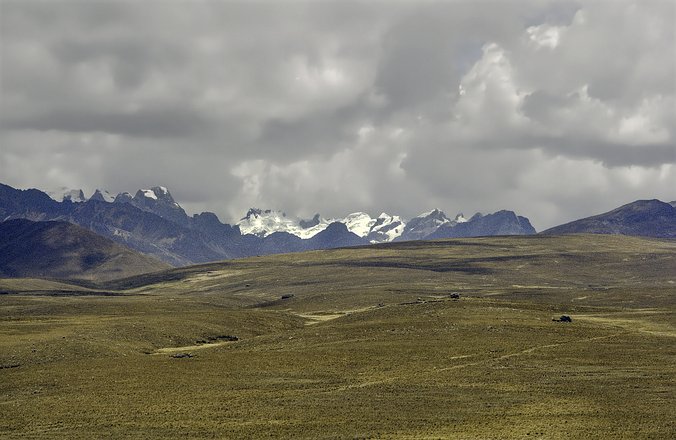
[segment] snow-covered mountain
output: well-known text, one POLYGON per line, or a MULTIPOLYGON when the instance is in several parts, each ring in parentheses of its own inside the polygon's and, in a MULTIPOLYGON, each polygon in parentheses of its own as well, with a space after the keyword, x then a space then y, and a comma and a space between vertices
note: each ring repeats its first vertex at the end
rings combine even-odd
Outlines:
POLYGON ((57 189, 52 191, 47 191, 47 194, 54 200, 58 202, 66 201, 77 202, 85 202, 87 199, 81 189, 70 189, 66 187, 61 187, 57 189))
POLYGON ((63 187, 58 191, 49 192, 50 197, 57 201, 68 200, 75 202, 85 202, 89 200, 111 203, 128 203, 138 208, 183 225, 188 224, 188 217, 184 210, 175 201, 166 187, 162 186, 156 186, 149 189, 139 189, 133 197, 129 192, 124 192, 114 195, 107 190, 97 189, 88 200, 84 195, 83 190, 69 190, 63 187))
POLYGON ((372 243, 383 243, 397 241, 418 240, 448 237, 463 237, 479 235, 510 234, 522 234, 535 233, 526 219, 516 216, 510 210, 484 216, 478 213, 468 220, 462 213, 456 215, 454 219, 448 218, 443 211, 436 209, 423 213, 407 222, 397 215, 382 213, 375 219, 365 212, 354 212, 341 219, 326 219, 317 214, 310 220, 302 220, 280 211, 251 208, 237 224, 243 235, 249 234, 262 238, 267 237, 275 233, 286 233, 302 239, 308 239, 325 230, 330 224, 338 222, 344 224, 348 231, 372 243))
POLYGON ((404 231, 405 223, 399 216, 382 213, 378 218, 372 218, 369 214, 362 212, 356 212, 351 214, 339 221, 345 224, 350 231, 361 237, 366 238, 373 243, 387 242, 392 241, 400 235, 404 231))
MULTIPOLYGON (((242 236, 252 235, 262 239, 277 233, 284 233, 305 240, 312 238, 324 231, 333 223, 340 223, 346 226, 347 231, 371 243, 429 239, 453 236, 480 235, 497 231, 504 233, 531 233, 531 229, 513 224, 513 219, 502 216, 495 220, 490 216, 478 221, 482 217, 479 213, 468 220, 461 213, 451 220, 442 210, 436 209, 423 213, 407 222, 401 216, 384 213, 375 218, 364 212, 354 212, 343 218, 324 218, 317 214, 310 219, 304 219, 290 215, 278 210, 251 208, 236 224, 242 236), (492 221, 500 224, 487 226, 492 221)), ((198 223, 203 226, 207 218, 199 217, 200 222, 193 221, 173 198, 165 186, 155 186, 148 189, 138 189, 134 195, 127 192, 120 193, 114 196, 108 191, 97 189, 89 200, 120 204, 127 203, 185 227, 192 228, 198 223)), ((82 190, 61 189, 48 193, 52 199, 59 201, 87 202, 82 190)), ((281 240, 280 236, 270 242, 281 240)))
POLYGON ((356 212, 350 214, 341 221, 341 222, 345 224, 350 232, 352 232, 361 237, 367 237, 371 229, 376 222, 376 219, 371 218, 369 214, 362 212, 356 212))
POLYGON ((114 197, 108 192, 98 189, 87 202, 81 191, 65 190, 51 196, 36 189, 18 190, 0 183, 0 219, 24 218, 36 221, 53 220, 65 220, 82 226, 134 249, 157 257, 173 265, 181 265, 275 253, 290 252, 415 239, 429 240, 437 238, 536 233, 528 220, 510 211, 501 211, 486 215, 477 214, 468 220, 461 213, 451 221, 442 211, 434 210, 420 215, 407 222, 399 216, 384 213, 375 218, 364 212, 355 212, 342 219, 324 219, 318 214, 309 219, 291 217, 279 211, 253 209, 236 225, 221 223, 215 213, 205 212, 189 217, 173 198, 167 188, 159 186, 136 191, 135 195, 124 192, 114 197), (53 200, 62 199, 66 194, 66 202, 53 200))
POLYGON ((308 239, 325 230, 334 220, 329 220, 322 218, 317 214, 310 220, 305 220, 294 217, 287 216, 284 212, 280 211, 251 208, 243 218, 237 223, 243 235, 249 234, 264 237, 276 232, 285 232, 294 235, 303 239, 308 239))
MULTIPOLYGON (((308 239, 327 229, 330 224, 337 222, 344 224, 348 231, 372 243, 425 239, 434 233, 441 227, 451 227, 468 221, 461 213, 451 220, 441 211, 437 209, 421 214, 407 222, 398 215, 392 215, 384 212, 375 218, 364 212, 354 212, 343 218, 324 218, 317 214, 310 220, 288 215, 284 212, 278 210, 251 208, 236 224, 242 235, 253 235, 263 239, 277 232, 290 234, 302 239, 308 239)), ((114 195, 105 190, 97 189, 88 200, 110 203, 128 203, 138 208, 185 226, 190 223, 190 218, 179 204, 175 202, 168 189, 163 186, 155 186, 148 189, 138 189, 135 194, 124 192, 114 195)), ((87 202, 87 199, 82 190, 74 190, 63 187, 49 193, 50 197, 57 201, 87 202)))
POLYGON ((397 239, 398 241, 411 240, 418 240, 424 238, 437 230, 440 226, 451 222, 444 212, 437 209, 424 213, 410 220, 406 225, 402 234, 397 239))
POLYGON ((420 240, 424 239, 434 233, 442 226, 448 226, 452 227, 458 224, 468 222, 462 213, 457 214, 453 220, 449 219, 444 212, 437 209, 423 213, 409 221, 406 225, 402 234, 395 241, 420 240))
POLYGON ((332 223, 338 222, 344 224, 350 232, 373 243, 389 242, 400 236, 404 229, 405 223, 399 216, 382 213, 378 218, 372 218, 369 214, 361 212, 355 212, 342 219, 326 219, 317 214, 310 220, 305 220, 290 216, 281 211, 252 208, 247 213, 237 224, 242 234, 248 234, 265 237, 277 232, 285 232, 304 239, 308 239, 325 230, 332 223))
POLYGON ((369 234, 365 237, 372 243, 391 242, 400 236, 403 232, 406 225, 399 215, 390 215, 386 213, 381 213, 371 228, 369 234))

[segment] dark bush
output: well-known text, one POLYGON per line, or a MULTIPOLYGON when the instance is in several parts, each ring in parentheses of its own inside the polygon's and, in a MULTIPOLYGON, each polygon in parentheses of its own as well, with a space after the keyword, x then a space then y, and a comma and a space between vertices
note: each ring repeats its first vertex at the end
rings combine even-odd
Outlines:
POLYGON ((570 316, 566 315, 561 315, 560 318, 556 319, 554 319, 551 321, 557 322, 570 323, 572 322, 572 318, 570 316))
POLYGON ((192 354, 188 353, 177 353, 170 356, 173 358, 190 358, 194 357, 192 354))

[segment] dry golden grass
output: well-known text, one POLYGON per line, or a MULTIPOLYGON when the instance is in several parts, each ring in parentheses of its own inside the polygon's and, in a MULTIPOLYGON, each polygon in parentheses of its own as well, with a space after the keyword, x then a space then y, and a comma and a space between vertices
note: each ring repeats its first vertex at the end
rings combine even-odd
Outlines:
POLYGON ((26 283, 28 292, 0 295, 0 436, 6 438, 441 438, 674 438, 675 431, 676 325, 676 242, 605 236, 564 237, 503 237, 419 243, 264 257, 198 266, 112 283, 84 296, 51 295, 26 283), (563 313, 573 317, 571 324, 551 321, 563 313), (240 340, 226 343, 221 336, 237 336, 240 340), (173 358, 176 353, 190 353, 193 358, 173 358), (451 292, 460 292, 460 300, 448 297, 451 292))

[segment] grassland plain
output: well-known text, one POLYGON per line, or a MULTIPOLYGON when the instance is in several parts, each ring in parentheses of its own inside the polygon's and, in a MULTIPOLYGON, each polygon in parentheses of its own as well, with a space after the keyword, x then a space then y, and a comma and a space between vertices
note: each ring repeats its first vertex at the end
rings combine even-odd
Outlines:
POLYGON ((4 438, 392 438, 401 439, 442 438, 649 438, 676 438, 676 242, 625 237, 576 235, 561 237, 499 237, 406 243, 252 258, 190 267, 84 287, 44 280, 0 280, 0 299, 0 436, 4 438), (571 315, 572 324, 551 321, 562 314, 571 315))

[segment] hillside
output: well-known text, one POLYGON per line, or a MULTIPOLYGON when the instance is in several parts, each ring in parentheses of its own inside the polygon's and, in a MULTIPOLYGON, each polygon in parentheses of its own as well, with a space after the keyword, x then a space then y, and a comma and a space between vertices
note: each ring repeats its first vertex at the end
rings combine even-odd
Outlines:
POLYGON ((79 291, 35 282, 7 283, 0 303, 1 437, 62 438, 141 437, 146 438, 506 438, 673 438, 673 388, 676 324, 676 245, 675 241, 606 235, 558 236, 497 237, 409 242, 251 258, 187 267, 108 282, 98 290, 79 291), (561 315, 572 317, 572 323, 557 322, 561 315))
POLYGON ((578 233, 615 234, 667 238, 676 238, 676 208, 671 204, 656 200, 640 200, 625 205, 605 213, 571 222, 545 230, 541 234, 565 234, 578 233))
POLYGON ((36 222, 20 219, 0 223, 0 277, 20 277, 74 279, 102 281, 166 269, 171 267, 159 261, 128 249, 81 227, 69 223, 52 221, 44 222, 36 222))

